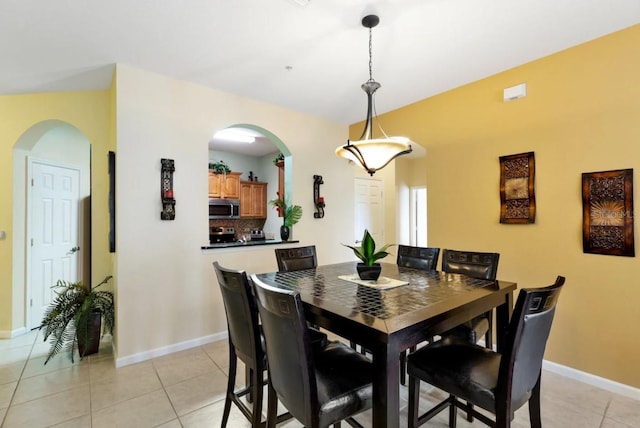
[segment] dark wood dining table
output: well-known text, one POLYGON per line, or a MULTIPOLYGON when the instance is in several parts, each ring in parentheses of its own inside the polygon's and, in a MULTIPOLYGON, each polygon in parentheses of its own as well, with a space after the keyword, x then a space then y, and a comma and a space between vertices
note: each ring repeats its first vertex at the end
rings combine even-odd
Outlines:
POLYGON ((395 428, 399 426, 400 399, 399 394, 399 357, 402 351, 472 318, 495 308, 496 312, 496 342, 499 350, 504 340, 513 305, 513 292, 516 288, 515 282, 481 280, 462 275, 400 267, 395 264, 383 263, 379 287, 387 283, 397 286, 383 290, 376 286, 362 285, 345 278, 356 273, 356 261, 322 266, 307 270, 258 274, 258 278, 267 284, 285 289, 299 291, 305 307, 305 314, 308 321, 363 346, 371 353, 374 367, 373 392, 373 427, 395 428))

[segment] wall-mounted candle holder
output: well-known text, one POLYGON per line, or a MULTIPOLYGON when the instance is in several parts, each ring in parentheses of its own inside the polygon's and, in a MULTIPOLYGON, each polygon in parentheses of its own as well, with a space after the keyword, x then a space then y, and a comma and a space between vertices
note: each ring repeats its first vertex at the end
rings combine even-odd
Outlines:
POLYGON ((174 164, 174 160, 170 159, 161 159, 161 197, 162 205, 161 220, 175 220, 175 203, 173 187, 173 174, 175 170, 174 164))
POLYGON ((316 211, 313 217, 318 219, 324 217, 324 210, 325 206, 324 197, 320 196, 320 184, 324 184, 322 176, 318 175, 314 175, 314 202, 316 211))

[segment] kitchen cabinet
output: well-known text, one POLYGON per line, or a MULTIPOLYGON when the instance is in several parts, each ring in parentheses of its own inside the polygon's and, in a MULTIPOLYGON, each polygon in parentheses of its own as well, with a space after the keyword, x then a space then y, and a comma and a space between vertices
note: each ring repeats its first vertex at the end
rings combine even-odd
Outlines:
MULTIPOLYGON (((278 193, 283 199, 285 195, 284 190, 285 175, 285 171, 284 160, 277 162, 276 161, 275 166, 278 167, 278 193)), ((278 214, 279 217, 283 217, 284 213, 280 212, 278 214)))
POLYGON ((267 183, 242 181, 240 184, 240 216, 243 218, 267 218, 267 183))
POLYGON ((242 173, 238 172, 231 172, 224 174, 217 174, 209 170, 209 198, 217 198, 240 199, 240 177, 242 173))

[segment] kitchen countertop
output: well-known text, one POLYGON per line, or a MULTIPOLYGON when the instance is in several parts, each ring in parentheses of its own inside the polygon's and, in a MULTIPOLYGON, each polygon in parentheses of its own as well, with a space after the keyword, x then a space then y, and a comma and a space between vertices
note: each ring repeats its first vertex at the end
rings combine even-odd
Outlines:
POLYGON ((227 248, 233 248, 252 247, 259 246, 280 244, 299 243, 299 241, 293 240, 289 241, 285 241, 273 239, 266 240, 256 240, 244 242, 240 241, 220 243, 213 243, 200 247, 204 250, 208 249, 227 248))

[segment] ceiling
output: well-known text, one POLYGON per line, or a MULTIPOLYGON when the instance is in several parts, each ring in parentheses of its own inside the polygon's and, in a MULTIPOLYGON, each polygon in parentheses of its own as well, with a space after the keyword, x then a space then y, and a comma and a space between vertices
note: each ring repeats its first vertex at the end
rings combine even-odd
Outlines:
POLYGON ((633 25, 640 23, 640 0, 310 0, 305 4, 305 0, 61 0, 8 0, 0 2, 0 94, 103 89, 110 87, 113 63, 120 63, 319 116, 343 124, 350 124, 364 119, 367 100, 359 85, 368 79, 368 30, 361 26, 361 17, 373 13, 380 15, 380 23, 373 31, 373 77, 383 85, 376 95, 376 106, 379 114, 633 25))

